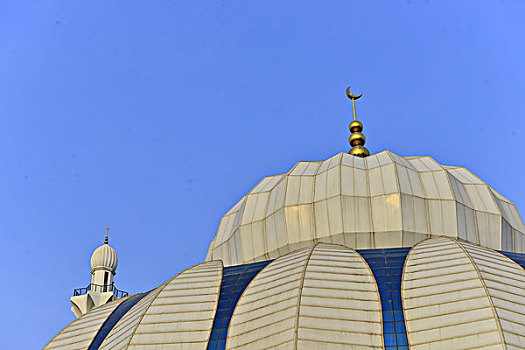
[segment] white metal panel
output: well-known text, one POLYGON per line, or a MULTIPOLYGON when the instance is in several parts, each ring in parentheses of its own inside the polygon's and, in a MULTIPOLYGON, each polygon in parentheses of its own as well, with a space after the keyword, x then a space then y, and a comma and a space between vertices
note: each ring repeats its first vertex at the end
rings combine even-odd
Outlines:
POLYGON ((284 203, 286 185, 287 181, 286 182, 287 177, 286 177, 276 185, 271 191, 266 215, 270 215, 278 210, 283 207, 284 203))
POLYGON ((126 314, 117 324, 102 344, 100 349, 182 349, 190 347, 194 349, 206 349, 216 311, 222 277, 222 263, 218 261, 211 261, 194 266, 184 271, 160 287, 140 306, 139 303, 126 314))
POLYGON ((327 172, 325 171, 315 176, 315 184, 314 201, 318 201, 321 200, 326 199, 327 195, 326 196, 327 176, 327 172))
POLYGON ((424 199, 417 197, 405 194, 401 194, 401 208, 403 231, 414 232, 425 234, 429 234, 428 229, 426 204, 424 199))
POLYGON ((367 169, 373 169, 379 167, 380 165, 377 154, 375 154, 365 158, 364 158, 366 165, 367 169))
POLYGON ((458 238, 472 242, 479 243, 476 227, 475 214, 471 208, 467 207, 460 203, 456 203, 457 219, 458 234, 458 238))
POLYGON ((133 334, 144 313, 158 294, 166 284, 165 283, 149 293, 130 309, 117 323, 104 340, 100 347, 101 350, 110 349, 115 350, 126 349, 133 334))
MULTIPOLYGON (((242 247, 240 235, 240 230, 236 230, 232 237, 229 241, 229 246, 232 264, 238 264, 242 263, 243 259, 242 247)), ((208 259, 206 260, 210 260, 212 259, 208 259)))
POLYGON ((382 194, 400 193, 398 182, 398 175, 394 164, 389 164, 380 167, 381 171, 382 184, 383 184, 382 194))
POLYGON ((422 186, 426 194, 426 197, 430 199, 438 199, 440 198, 439 193, 435 179, 431 172, 422 172, 420 173, 420 177, 422 184, 422 186))
POLYGON ((420 158, 421 162, 431 171, 440 171, 442 168, 438 163, 431 158, 427 156, 425 156, 420 158))
POLYGON ((406 261, 402 284, 402 294, 408 339, 411 349, 480 349, 492 346, 498 346, 503 349, 498 323, 495 316, 490 298, 475 266, 468 254, 457 242, 444 238, 436 238, 419 243, 410 251, 406 261))
POLYGON ((309 162, 298 162, 294 168, 288 173, 291 175, 303 175, 308 166, 309 162))
POLYGON ((447 175, 445 170, 440 170, 442 171, 436 171, 432 172, 432 175, 434 179, 435 183, 437 187, 438 193, 440 199, 450 199, 450 200, 454 199, 454 198, 451 186, 447 175))
POLYGON ((313 204, 307 204, 305 205, 300 205, 287 207, 285 208, 286 224, 288 243, 293 243, 310 240, 313 238, 315 230, 315 224, 313 220, 313 204))
POLYGON ((294 176, 290 176, 287 180, 287 184, 285 201, 285 205, 297 205, 299 202, 299 196, 301 184, 301 178, 303 177, 294 176))
POLYGON ((476 220, 476 224, 478 232, 479 242, 481 245, 495 249, 501 249, 501 230, 502 226, 501 221, 501 217, 498 215, 488 213, 479 211, 474 211, 476 220))
POLYGON ((254 278, 241 297, 233 314, 228 335, 227 349, 348 349, 383 349, 380 301, 375 281, 365 261, 354 251, 345 247, 328 244, 319 244, 313 248, 306 249, 280 258, 269 265, 254 278))
POLYGON ((330 231, 329 228, 328 212, 327 205, 327 200, 323 200, 314 203, 315 222, 316 228, 316 238, 324 237, 329 236, 330 231))
POLYGON ((453 192, 456 201, 466 206, 472 207, 470 200, 463 184, 452 175, 451 173, 447 172, 448 178, 450 182, 453 192))
POLYGON ((409 170, 405 167, 400 165, 396 165, 396 169, 401 193, 410 194, 414 194, 414 192, 412 189, 408 172, 409 170))
POLYGON ((462 242, 461 244, 470 255, 477 268, 489 294, 500 324, 501 329, 506 347, 525 348, 525 270, 520 266, 510 259, 495 251, 482 247, 462 242))
POLYGON ((342 211, 341 196, 330 198, 327 201, 327 209, 328 213, 329 229, 330 235, 338 234, 343 232, 343 224, 342 211))
POLYGON ((384 187, 381 174, 381 168, 377 167, 368 171, 369 186, 370 194, 372 197, 384 194, 384 187))
POLYGON ((367 349, 382 348, 381 309, 376 283, 366 263, 355 251, 344 247, 331 245, 319 244, 314 249, 307 264, 301 293, 297 329, 297 348, 318 349, 329 344, 331 349, 367 349))
POLYGON ((98 307, 78 318, 70 324, 53 338, 44 348, 44 350, 58 349, 73 350, 87 349, 94 339, 105 321, 118 306, 129 297, 123 298, 98 307))
POLYGON ((258 221, 251 224, 252 238, 252 243, 253 259, 258 260, 266 260, 269 258, 267 254, 268 248, 267 250, 266 241, 267 241, 265 232, 264 223, 263 221, 258 221))
MULTIPOLYGON (((348 233, 365 232, 372 232, 371 223, 371 206, 369 198, 364 197, 342 196, 343 231, 348 233)), ((355 247, 354 245, 349 247, 355 247)))
POLYGON ((402 230, 401 215, 401 210, 400 195, 396 193, 395 194, 391 194, 374 197, 371 198, 371 205, 373 229, 374 232, 397 231, 402 230))
POLYGON ((327 171, 327 183, 326 194, 327 198, 332 198, 332 197, 340 195, 341 191, 341 167, 339 166, 335 166, 327 171))
POLYGON ((389 152, 387 151, 383 151, 376 154, 376 155, 379 162, 380 166, 383 166, 389 164, 393 164, 393 160, 392 159, 389 155, 389 152))
POLYGON ((421 172, 426 172, 431 170, 423 163, 421 159, 423 157, 406 157, 406 159, 412 166, 416 171, 421 172))
POLYGON ((285 344, 293 344, 294 338, 295 322, 297 311, 303 272, 309 256, 311 249, 307 249, 281 257, 264 268, 250 283, 239 300, 233 314, 228 332, 227 349, 270 349, 285 344))
POLYGON ((298 204, 302 204, 313 203, 314 187, 315 176, 302 176, 301 179, 300 184, 300 188, 298 198, 298 204))

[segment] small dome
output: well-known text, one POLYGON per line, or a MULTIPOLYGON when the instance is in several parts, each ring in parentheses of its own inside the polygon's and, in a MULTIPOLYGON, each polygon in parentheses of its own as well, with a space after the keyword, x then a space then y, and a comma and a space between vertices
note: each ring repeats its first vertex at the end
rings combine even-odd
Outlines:
POLYGON ((106 243, 95 250, 91 258, 91 267, 93 270, 103 268, 109 269, 113 272, 115 272, 118 264, 117 254, 113 248, 106 243))

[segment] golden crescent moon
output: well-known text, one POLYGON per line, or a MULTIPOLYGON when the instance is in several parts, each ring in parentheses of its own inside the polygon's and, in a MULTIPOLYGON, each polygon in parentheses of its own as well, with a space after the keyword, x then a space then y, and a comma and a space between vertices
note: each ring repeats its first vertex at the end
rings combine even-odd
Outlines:
POLYGON ((356 96, 357 95, 352 95, 350 92, 350 88, 349 86, 346 90, 347 95, 349 99, 351 99, 356 100, 360 98, 363 94, 358 95, 356 96))

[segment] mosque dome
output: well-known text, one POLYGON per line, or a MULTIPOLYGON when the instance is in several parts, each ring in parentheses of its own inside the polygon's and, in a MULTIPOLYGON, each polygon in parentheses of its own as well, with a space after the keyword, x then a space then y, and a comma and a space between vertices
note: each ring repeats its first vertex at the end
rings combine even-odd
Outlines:
MULTIPOLYGON (((177 349, 243 350, 290 349, 439 350, 448 349, 525 349, 525 229, 515 205, 464 168, 441 165, 429 157, 400 157, 388 151, 368 156, 362 124, 355 119, 355 101, 362 95, 352 95, 348 88, 347 93, 354 105, 349 154, 340 153, 324 161, 299 162, 285 174, 266 177, 223 216, 204 262, 187 269, 150 291, 115 299, 80 316, 52 339, 44 349, 64 350, 177 349)), ((94 251, 92 268, 117 266, 116 253, 106 244, 94 251)))
POLYGON ((509 201, 463 167, 441 165, 429 157, 400 157, 388 151, 384 151, 365 158, 360 158, 342 152, 324 161, 298 162, 288 173, 266 177, 223 216, 216 236, 209 248, 207 260, 221 259, 225 265, 232 265, 274 259, 282 255, 319 242, 339 244, 356 249, 368 249, 412 246, 418 242, 432 237, 443 236, 464 240, 491 248, 514 252, 525 252, 525 228, 514 205, 509 201))
POLYGON ((118 261, 116 252, 109 244, 105 243, 94 251, 91 258, 91 266, 92 270, 101 269, 108 269, 114 273, 117 269, 118 261))
MULTIPOLYGON (((386 151, 364 158, 341 153, 323 162, 300 162, 285 174, 265 178, 224 216, 205 262, 189 268, 151 291, 114 300, 81 316, 56 336, 44 349, 215 349, 255 350, 272 349, 508 349, 525 349, 525 255, 523 251, 523 225, 515 206, 464 168, 440 165, 428 157, 400 157, 386 151)), ((95 251, 91 266, 116 266, 116 253, 106 244, 95 251)))

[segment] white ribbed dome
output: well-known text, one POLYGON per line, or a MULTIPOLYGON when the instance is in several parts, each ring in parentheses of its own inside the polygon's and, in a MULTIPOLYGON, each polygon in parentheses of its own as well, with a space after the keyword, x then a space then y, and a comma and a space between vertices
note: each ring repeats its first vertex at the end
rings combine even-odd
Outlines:
POLYGON ((284 174, 266 177, 222 218, 218 232, 209 249, 207 260, 222 260, 226 266, 278 258, 285 254, 318 242, 338 244, 357 249, 408 247, 428 238, 442 236, 457 238, 491 248, 517 252, 525 252, 525 228, 515 207, 512 203, 464 168, 441 165, 429 157, 400 157, 388 151, 384 151, 366 158, 359 158, 342 152, 325 161, 300 162, 291 170, 284 174))
POLYGON ((113 272, 115 272, 118 264, 117 254, 113 248, 106 243, 95 250, 92 256, 91 261, 91 268, 94 269, 101 268, 105 268, 109 269, 113 272))
POLYGON ((225 268, 220 260, 206 262, 191 267, 149 292, 119 299, 97 308, 74 321, 53 339, 43 350, 84 350, 97 343, 100 350, 181 349, 267 350, 354 349, 376 350, 383 349, 525 349, 525 254, 500 252, 453 238, 437 237, 422 241, 410 248, 356 250, 337 244, 313 243, 307 248, 286 254, 273 261, 225 268))

